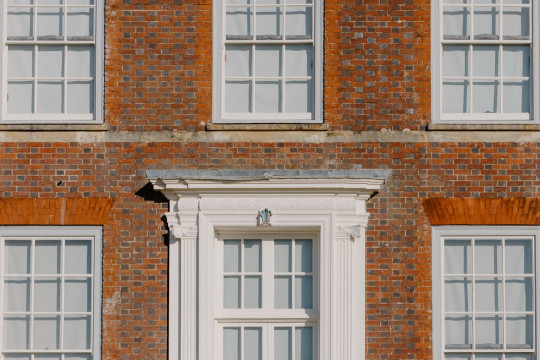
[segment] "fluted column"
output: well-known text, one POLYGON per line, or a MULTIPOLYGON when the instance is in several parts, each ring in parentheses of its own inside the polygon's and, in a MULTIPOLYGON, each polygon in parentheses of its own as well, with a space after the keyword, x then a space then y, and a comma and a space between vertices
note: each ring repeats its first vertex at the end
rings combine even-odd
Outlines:
MULTIPOLYGON (((169 250, 171 254, 176 252, 177 256, 169 256, 169 290, 172 295, 174 291, 179 301, 178 305, 171 304, 169 311, 169 359, 189 360, 197 359, 198 336, 197 301, 197 284, 198 280, 197 269, 198 264, 197 249, 198 228, 197 223, 197 213, 171 213, 166 214, 170 232, 169 250)), ((178 206, 181 207, 181 199, 178 206)))
POLYGON ((335 226, 333 236, 332 249, 332 351, 333 358, 346 360, 364 359, 364 341, 365 331, 364 327, 365 317, 365 278, 363 272, 365 265, 365 224, 354 224, 356 225, 335 226))

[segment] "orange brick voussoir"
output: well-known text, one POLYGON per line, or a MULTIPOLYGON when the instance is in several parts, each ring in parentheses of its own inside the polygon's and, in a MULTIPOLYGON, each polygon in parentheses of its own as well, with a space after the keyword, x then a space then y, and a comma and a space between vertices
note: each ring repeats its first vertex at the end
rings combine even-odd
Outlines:
POLYGON ((540 225, 540 198, 535 198, 430 198, 421 200, 423 207, 432 225, 540 225))
POLYGON ((0 200, 0 225, 103 225, 105 222, 112 207, 114 200, 110 198, 5 198, 0 200))

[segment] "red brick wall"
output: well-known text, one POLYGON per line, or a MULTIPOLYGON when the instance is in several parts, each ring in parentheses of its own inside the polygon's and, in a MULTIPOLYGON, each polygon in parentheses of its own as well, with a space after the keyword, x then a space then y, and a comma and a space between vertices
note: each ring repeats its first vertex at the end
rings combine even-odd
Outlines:
MULTIPOLYGON (((540 142, 506 143, 320 142, 300 139, 296 142, 279 142, 279 133, 265 135, 266 142, 249 141, 140 143, 136 142, 3 142, 0 146, 0 198, 114 198, 114 204, 104 224, 103 271, 103 359, 167 359, 167 249, 162 214, 168 210, 168 202, 148 186, 145 169, 388 169, 392 173, 383 188, 368 204, 368 211, 372 213, 366 238, 366 353, 369 360, 432 359, 431 302, 431 227, 421 204, 422 199, 435 197, 460 198, 540 197, 539 163, 540 142)), ((132 133, 134 138, 156 131, 182 131, 188 134, 202 134, 212 115, 212 1, 168 0, 106 0, 105 103, 105 124, 113 131, 132 133)), ((325 5, 324 114, 334 139, 344 130, 349 138, 360 132, 385 129, 423 131, 430 120, 430 0, 326 0, 325 5)))
POLYGON ((150 169, 238 168, 287 169, 386 168, 391 170, 391 176, 378 194, 368 204, 368 211, 373 214, 367 232, 366 291, 367 359, 431 359, 431 243, 430 224, 421 204, 421 199, 436 197, 487 197, 539 197, 540 181, 536 176, 540 155, 540 144, 485 143, 235 143, 113 143, 91 144, 57 143, 19 143, 5 144, 0 149, 1 198, 39 197, 108 197, 116 200, 104 226, 104 240, 103 359, 167 359, 167 249, 163 237, 166 233, 161 216, 167 209, 167 201, 149 189, 144 171, 150 169))

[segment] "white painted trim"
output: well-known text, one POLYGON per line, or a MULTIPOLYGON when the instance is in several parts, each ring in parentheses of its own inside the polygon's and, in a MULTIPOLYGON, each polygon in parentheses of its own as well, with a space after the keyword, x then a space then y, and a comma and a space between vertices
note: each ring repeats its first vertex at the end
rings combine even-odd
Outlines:
MULTIPOLYGON (((324 122, 323 115, 323 72, 324 38, 324 0, 316 0, 313 5, 313 27, 312 31, 314 51, 312 79, 313 85, 313 115, 301 113, 280 113, 276 114, 252 113, 224 113, 224 85, 223 81, 225 56, 224 16, 224 0, 213 1, 213 83, 212 94, 213 98, 212 105, 212 122, 217 124, 238 123, 301 123, 320 124, 324 122)), ((307 41, 284 40, 285 43, 304 43, 307 41)), ((276 43, 274 40, 264 43, 276 43)), ((261 43, 261 41, 255 41, 252 43, 261 43)))
MULTIPOLYGON (((505 40, 496 41, 484 40, 471 40, 466 42, 449 40, 444 42, 450 44, 514 44, 519 43, 525 45, 532 42, 532 47, 530 68, 531 89, 530 114, 512 113, 487 114, 473 113, 462 113, 452 114, 450 113, 442 114, 442 90, 441 86, 442 68, 441 42, 442 24, 441 14, 442 0, 431 0, 431 102, 432 122, 436 124, 460 124, 464 123, 471 124, 536 124, 540 123, 540 97, 537 95, 540 91, 540 40, 538 35, 540 30, 539 19, 540 21, 540 7, 537 2, 531 0, 531 17, 532 29, 531 34, 532 40, 517 41, 505 40)), ((475 29, 471 28, 471 34, 475 29)))
POLYGON ((169 358, 185 360, 215 360, 220 346, 217 333, 218 323, 216 318, 217 278, 217 232, 239 232, 244 233, 309 232, 319 234, 319 255, 318 360, 355 360, 364 358, 365 316, 365 231, 369 215, 366 211, 366 201, 382 184, 384 180, 372 179, 305 179, 299 178, 248 180, 197 180, 177 178, 150 178, 155 188, 162 191, 170 201, 170 212, 165 215, 173 238, 170 249, 169 344, 177 343, 169 348, 169 358), (267 207, 272 210, 271 226, 261 228, 258 217, 259 211, 267 207), (171 283, 179 280, 180 286, 171 283))
MULTIPOLYGON (((93 238, 92 245, 93 256, 92 277, 93 284, 92 325, 92 358, 96 360, 101 359, 102 330, 101 326, 102 310, 102 284, 103 280, 102 273, 102 227, 98 226, 0 226, 0 263, 4 258, 4 252, 3 237, 84 237, 93 238)), ((4 268, 0 265, 0 289, 3 289, 4 268)), ((3 347, 3 336, 0 336, 0 358, 3 347)), ((4 309, 3 304, 4 297, 0 295, 0 309, 4 309)), ((3 317, 0 317, 0 333, 3 328, 3 317)))
MULTIPOLYGON (((456 236, 472 237, 487 236, 507 237, 512 236, 524 236, 535 237, 533 272, 535 279, 535 302, 534 309, 536 319, 534 333, 535 341, 534 348, 537 356, 540 340, 540 321, 539 317, 540 299, 538 292, 540 289, 540 277, 538 273, 538 262, 540 258, 540 226, 508 226, 432 226, 432 295, 433 317, 432 321, 433 331, 433 359, 442 359, 444 354, 444 347, 443 310, 442 305, 444 301, 442 297, 442 290, 443 284, 441 280, 444 266, 442 259, 443 253, 443 246, 442 241, 443 237, 456 236)), ((503 350, 497 350, 498 353, 503 353, 503 350)))
MULTIPOLYGON (((93 45, 95 52, 94 105, 94 115, 90 114, 45 114, 41 113, 31 114, 7 114, 7 62, 3 59, 8 56, 7 33, 7 0, 2 0, 0 8, 0 39, 1 43, 0 56, 0 124, 95 124, 102 124, 104 121, 104 58, 105 54, 104 47, 104 0, 96 0, 94 14, 94 37, 95 41, 73 41, 73 45, 85 44, 89 46, 93 45)), ((64 45, 70 45, 71 41, 62 41, 58 42, 46 41, 37 41, 19 42, 19 44, 28 45, 35 44, 64 45)), ((67 21, 67 15, 64 15, 64 22, 67 21)), ((67 87, 65 87, 64 94, 67 92, 67 87)), ((34 14, 34 21, 36 21, 36 14, 34 14)), ((12 45, 18 42, 9 42, 12 45)), ((64 104, 67 100, 64 96, 64 104)))

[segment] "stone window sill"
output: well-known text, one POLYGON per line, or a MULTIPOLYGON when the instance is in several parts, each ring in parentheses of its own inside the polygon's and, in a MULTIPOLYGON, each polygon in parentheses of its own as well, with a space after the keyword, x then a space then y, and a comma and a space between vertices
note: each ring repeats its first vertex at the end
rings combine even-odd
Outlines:
POLYGON ((428 131, 540 131, 540 124, 436 124, 430 123, 427 128, 428 131))
POLYGON ((207 124, 206 129, 208 131, 328 131, 329 127, 328 124, 214 124, 210 123, 212 124, 207 124))

